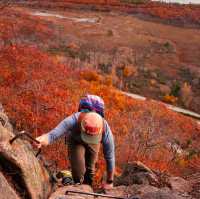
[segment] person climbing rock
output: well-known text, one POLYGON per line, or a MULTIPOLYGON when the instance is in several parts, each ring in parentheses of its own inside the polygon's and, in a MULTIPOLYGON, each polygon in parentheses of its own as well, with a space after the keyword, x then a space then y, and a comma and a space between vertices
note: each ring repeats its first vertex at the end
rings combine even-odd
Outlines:
POLYGON ((97 161, 98 157, 98 152, 102 143, 103 149, 104 157, 106 161, 107 175, 107 179, 103 186, 104 189, 111 189, 113 186, 113 182, 115 166, 115 153, 114 140, 113 135, 109 126, 107 122, 104 117, 104 103, 103 99, 98 96, 94 95, 85 95, 80 101, 78 111, 66 118, 58 124, 59 125, 48 133, 36 138, 40 143, 38 147, 49 145, 62 135, 66 134, 68 138, 68 150, 69 158, 71 166, 73 179, 75 183, 86 184, 92 185, 93 181, 93 177, 95 173, 95 165, 97 161))

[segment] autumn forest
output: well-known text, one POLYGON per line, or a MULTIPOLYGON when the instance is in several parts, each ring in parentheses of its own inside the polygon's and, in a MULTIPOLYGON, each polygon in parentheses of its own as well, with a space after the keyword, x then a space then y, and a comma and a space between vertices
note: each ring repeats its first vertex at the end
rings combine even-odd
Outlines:
MULTIPOLYGON (((117 164, 116 175, 120 174, 123 164, 138 160, 156 170, 184 177, 193 173, 200 171, 200 126, 197 120, 172 111, 167 109, 160 101, 176 105, 200 113, 200 74, 199 70, 200 64, 199 60, 200 40, 200 6, 193 7, 155 4, 149 1, 133 4, 127 1, 116 1, 28 1, 21 3, 12 2, 6 5, 0 3, 0 101, 16 130, 20 131, 25 130, 35 137, 47 132, 53 128, 65 117, 77 111, 80 97, 87 93, 100 95, 105 101, 106 107, 106 118, 109 122, 116 141, 116 158, 117 164), (136 93, 148 98, 147 102, 136 100, 122 94, 121 90, 132 93, 136 93)), ((56 161, 60 169, 65 169, 68 162, 64 139, 59 139, 56 143, 43 149, 43 153, 46 159, 56 161)), ((97 186, 103 176, 104 160, 102 155, 97 164, 96 181, 97 186)))

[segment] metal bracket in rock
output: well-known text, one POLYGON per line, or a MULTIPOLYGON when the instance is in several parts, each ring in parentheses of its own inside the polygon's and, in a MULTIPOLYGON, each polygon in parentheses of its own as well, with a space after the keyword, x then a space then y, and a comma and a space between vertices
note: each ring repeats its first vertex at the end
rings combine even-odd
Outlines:
MULTIPOLYGON (((15 140, 19 138, 25 137, 34 142, 37 144, 41 143, 34 138, 28 133, 24 131, 23 131, 21 132, 14 137, 9 141, 11 145, 12 145, 15 140)), ((35 156, 38 157, 38 156, 41 152, 41 147, 36 154, 35 156)))

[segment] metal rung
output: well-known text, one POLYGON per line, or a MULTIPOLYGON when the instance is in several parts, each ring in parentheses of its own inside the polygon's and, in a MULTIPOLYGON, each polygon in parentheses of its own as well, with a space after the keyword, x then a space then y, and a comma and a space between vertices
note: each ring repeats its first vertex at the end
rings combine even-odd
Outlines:
POLYGON ((137 197, 132 197, 134 196, 128 197, 121 197, 109 195, 96 193, 85 192, 77 191, 73 191, 67 190, 69 191, 66 191, 65 195, 68 195, 69 193, 73 193, 85 195, 88 195, 96 197, 104 197, 108 198, 121 199, 140 199, 137 197))
POLYGON ((127 198, 114 196, 104 194, 94 193, 87 192, 75 191, 69 191, 71 190, 65 192, 67 193, 64 194, 68 195, 69 193, 73 193, 85 195, 88 195, 96 197, 104 197, 118 199, 125 199, 127 198))

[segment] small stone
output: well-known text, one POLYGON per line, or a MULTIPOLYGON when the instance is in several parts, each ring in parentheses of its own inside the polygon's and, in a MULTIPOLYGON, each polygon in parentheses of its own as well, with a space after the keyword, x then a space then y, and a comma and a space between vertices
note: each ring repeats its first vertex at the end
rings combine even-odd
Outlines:
POLYGON ((67 47, 68 48, 76 51, 77 50, 81 49, 80 48, 77 44, 72 42, 73 43, 68 44, 67 47))
POLYGON ((150 74, 153 78, 157 78, 158 76, 156 72, 151 72, 150 74))
POLYGON ((192 80, 192 84, 195 86, 200 86, 200 79, 198 78, 192 80))
POLYGON ((144 72, 148 72, 150 70, 146 67, 144 67, 143 70, 144 72))
POLYGON ((149 168, 145 165, 142 163, 138 161, 139 162, 134 162, 126 165, 123 171, 122 175, 115 179, 115 185, 130 185, 135 184, 152 185, 158 185, 159 183, 156 175, 152 172, 150 168, 149 168))
POLYGON ((170 89, 173 85, 172 81, 166 81, 166 85, 170 87, 170 89))
POLYGON ((154 86, 158 83, 157 82, 155 79, 151 79, 150 82, 151 85, 154 86))
POLYGON ((160 84, 159 87, 160 91, 164 94, 170 94, 171 90, 172 89, 168 86, 163 84, 160 84))

